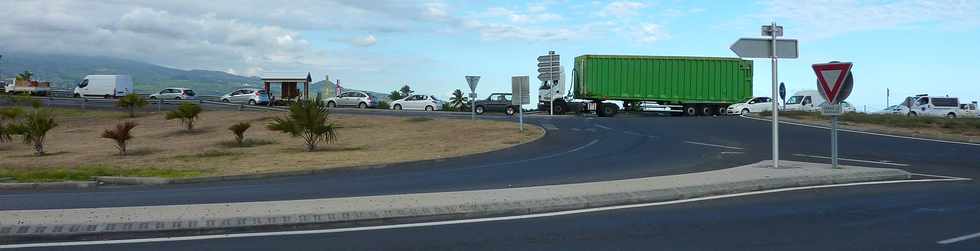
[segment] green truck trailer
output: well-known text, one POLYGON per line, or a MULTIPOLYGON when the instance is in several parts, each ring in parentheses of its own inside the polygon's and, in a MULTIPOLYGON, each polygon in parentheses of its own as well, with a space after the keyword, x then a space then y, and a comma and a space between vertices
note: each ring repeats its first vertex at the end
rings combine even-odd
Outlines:
POLYGON ((671 112, 693 116, 722 114, 726 113, 726 108, 731 104, 742 102, 752 97, 753 61, 736 58, 653 56, 583 55, 575 58, 572 76, 573 95, 576 100, 584 100, 589 104, 572 106, 568 103, 560 102, 564 111, 587 110, 595 110, 599 116, 614 116, 620 109, 617 104, 603 101, 622 101, 626 110, 671 112))

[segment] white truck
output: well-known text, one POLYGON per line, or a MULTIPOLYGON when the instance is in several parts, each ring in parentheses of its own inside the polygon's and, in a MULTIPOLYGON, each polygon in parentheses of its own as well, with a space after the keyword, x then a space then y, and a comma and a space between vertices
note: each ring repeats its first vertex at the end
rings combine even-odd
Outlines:
POLYGON ((41 96, 46 96, 50 91, 50 82, 41 82, 30 80, 15 79, 11 78, 3 82, 3 90, 8 94, 15 94, 26 93, 30 95, 41 96))
POLYGON ((803 111, 812 112, 820 110, 820 106, 819 105, 827 102, 817 90, 805 90, 797 92, 792 96, 787 99, 785 106, 785 110, 790 111, 803 111))
POLYGON ((944 117, 951 118, 964 117, 964 113, 961 109, 959 99, 955 97, 943 96, 937 96, 920 95, 908 98, 909 110, 908 116, 921 116, 944 117))
POLYGON ((73 95, 75 97, 84 97, 88 96, 103 97, 107 99, 124 96, 134 92, 134 90, 132 78, 128 75, 88 75, 81 80, 74 90, 73 95))

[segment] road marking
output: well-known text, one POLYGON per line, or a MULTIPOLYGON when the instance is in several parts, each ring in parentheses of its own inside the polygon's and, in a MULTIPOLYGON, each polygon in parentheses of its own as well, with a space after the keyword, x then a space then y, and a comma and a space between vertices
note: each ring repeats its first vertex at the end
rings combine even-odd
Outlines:
POLYGON ((980 233, 973 233, 975 234, 971 234, 957 237, 939 241, 938 240, 937 244, 944 245, 950 244, 975 238, 980 237, 980 233))
POLYGON ((636 132, 630 131, 624 131, 624 133, 630 135, 637 136, 641 137, 645 135, 636 132))
MULTIPOLYGON (((857 159, 841 158, 837 158, 840 160, 854 162, 865 163, 880 164, 885 165, 900 166, 904 167, 911 166, 908 164, 897 163, 890 161, 884 160, 880 161, 862 160, 857 159)), ((794 156, 803 157, 815 158, 824 159, 833 159, 830 157, 823 156, 804 154, 793 154, 794 156)))
POLYGON ((744 152, 722 152, 719 154, 741 154, 744 152))
POLYGON ((548 130, 558 130, 558 129, 554 124, 550 123, 542 123, 542 127, 543 127, 548 130))
POLYGON ((728 146, 713 144, 699 142, 689 141, 684 141, 684 143, 693 144, 697 145, 715 147, 728 149, 739 150, 744 150, 744 148, 729 146, 728 146))
POLYGON ((927 174, 915 173, 910 173, 913 175, 929 177, 934 178, 940 178, 954 180, 972 180, 971 178, 957 177, 950 176, 936 175, 927 174))
MULTIPOLYGON (((847 129, 837 129, 840 131, 855 133, 864 134, 887 137, 917 140, 934 142, 954 144, 976 146, 980 146, 980 144, 976 143, 960 142, 943 140, 923 138, 913 137, 870 132, 859 131, 847 129)), ((792 122, 780 121, 780 123, 815 128, 831 130, 828 127, 813 125, 804 124, 792 122)), ((761 121, 767 121, 771 122, 771 120, 743 116, 740 117, 744 118, 761 121)))
POLYGON ((604 126, 600 124, 595 124, 595 128, 596 127, 607 130, 612 130, 612 128, 604 126))
POLYGON ((219 239, 301 235, 322 234, 379 230, 411 228, 476 223, 540 218, 627 209, 679 204, 729 198, 767 194, 783 192, 869 185, 932 182, 938 182, 959 181, 948 179, 918 179, 914 180, 898 180, 865 182, 842 184, 835 184, 785 188, 694 198, 669 201, 612 206, 523 215, 454 220, 432 222, 412 223, 376 226, 329 229, 264 232, 208 235, 150 238, 113 240, 34 243, 0 245, 0 249, 13 248, 57 247, 76 246, 124 244, 185 241, 219 239))

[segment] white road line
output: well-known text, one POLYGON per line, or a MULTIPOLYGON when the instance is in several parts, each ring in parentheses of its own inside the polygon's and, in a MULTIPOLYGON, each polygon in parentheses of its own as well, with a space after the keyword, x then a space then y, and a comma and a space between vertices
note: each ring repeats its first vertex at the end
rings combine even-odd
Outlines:
POLYGON ((972 180, 971 178, 957 177, 950 176, 936 175, 927 174, 915 173, 911 173, 911 174, 919 176, 922 176, 934 178, 939 178, 955 180, 972 180))
POLYGON ((463 224, 528 219, 617 210, 677 204, 755 195, 804 190, 871 185, 909 183, 958 181, 949 179, 917 179, 915 180, 899 180, 864 182, 844 184, 836 184, 786 188, 721 195, 670 201, 613 206, 534 214, 444 221, 400 224, 376 226, 312 230, 285 231, 227 234, 171 237, 114 240, 35 243, 0 245, 0 249, 13 248, 52 247, 98 245, 166 242, 200 240, 238 238, 321 234, 380 230, 463 224))
POLYGON ((698 145, 714 147, 729 149, 740 150, 744 150, 744 148, 729 146, 728 146, 713 144, 699 142, 689 141, 684 141, 685 143, 698 145))
MULTIPOLYGON (((885 160, 881 161, 862 160, 856 159, 842 158, 838 157, 839 160, 846 161, 864 163, 880 164, 885 165, 900 166, 904 167, 911 166, 908 164, 897 163, 885 160)), ((831 159, 831 157, 814 155, 804 154, 793 154, 794 156, 803 157, 813 158, 826 159, 831 159)))
POLYGON ((944 245, 950 244, 975 238, 980 237, 980 233, 973 233, 975 234, 971 234, 957 237, 939 241, 938 240, 937 244, 944 245))
POLYGON ((607 130, 612 130, 612 128, 604 126, 600 124, 595 124, 595 128, 596 127, 607 130))
POLYGON ((741 154, 744 152, 722 152, 719 154, 741 154))
POLYGON ((550 123, 542 123, 542 127, 543 127, 548 130, 558 130, 558 129, 554 124, 550 123))
MULTIPOLYGON (((976 143, 960 142, 943 140, 923 138, 895 135, 879 133, 872 132, 868 132, 845 129, 838 129, 841 131, 863 134, 879 136, 896 138, 916 140, 935 142, 944 143, 975 146, 980 146, 980 144, 976 143)), ((800 126, 830 130, 830 128, 828 127, 814 125, 804 124, 792 122, 780 121, 780 123, 800 126)), ((745 116, 740 117, 744 118, 761 121, 767 121, 771 122, 771 120, 764 119, 745 116)))

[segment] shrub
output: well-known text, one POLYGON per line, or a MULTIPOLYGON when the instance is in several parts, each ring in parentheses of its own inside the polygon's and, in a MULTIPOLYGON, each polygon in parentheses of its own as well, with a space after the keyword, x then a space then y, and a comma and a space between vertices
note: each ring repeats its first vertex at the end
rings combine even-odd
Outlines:
POLYGON ((0 108, 0 143, 8 142, 12 140, 12 127, 17 118, 23 114, 23 110, 18 107, 10 107, 6 108, 0 108))
POLYGON ((122 123, 118 124, 112 129, 107 129, 103 132, 101 136, 102 138, 111 139, 115 141, 117 149, 119 150, 120 155, 126 155, 127 151, 126 145, 128 140, 133 138, 131 131, 138 124, 134 122, 129 121, 122 123))
POLYGON ((377 106, 378 109, 390 109, 391 107, 389 102, 387 101, 382 100, 381 102, 380 100, 377 106))
POLYGON ((305 147, 306 151, 315 151, 320 142, 331 143, 335 141, 337 136, 336 127, 333 123, 328 123, 328 118, 329 112, 326 106, 321 99, 318 97, 312 100, 305 100, 294 103, 290 105, 288 117, 282 118, 275 118, 273 122, 266 127, 271 130, 289 134, 294 137, 303 137, 306 143, 305 147))
POLYGON ((246 130, 250 128, 250 126, 251 126, 249 122, 241 122, 234 124, 228 128, 235 136, 235 142, 240 146, 242 146, 244 141, 244 134, 246 130))
POLYGON ((175 119, 179 119, 183 125, 185 125, 187 130, 189 131, 193 130, 193 126, 195 121, 199 116, 202 110, 202 109, 199 105, 192 103, 185 103, 180 104, 177 109, 166 114, 165 119, 170 120, 175 119))
POLYGON ((32 145, 36 155, 40 156, 44 154, 44 141, 47 132, 58 126, 53 117, 49 112, 43 109, 35 109, 31 112, 27 113, 19 123, 12 124, 9 129, 12 133, 23 137, 23 143, 32 145))
POLYGON ((141 108, 147 105, 149 103, 143 97, 134 93, 130 93, 120 98, 116 103, 117 106, 123 108, 127 109, 129 113, 129 117, 135 117, 135 108, 141 108))

